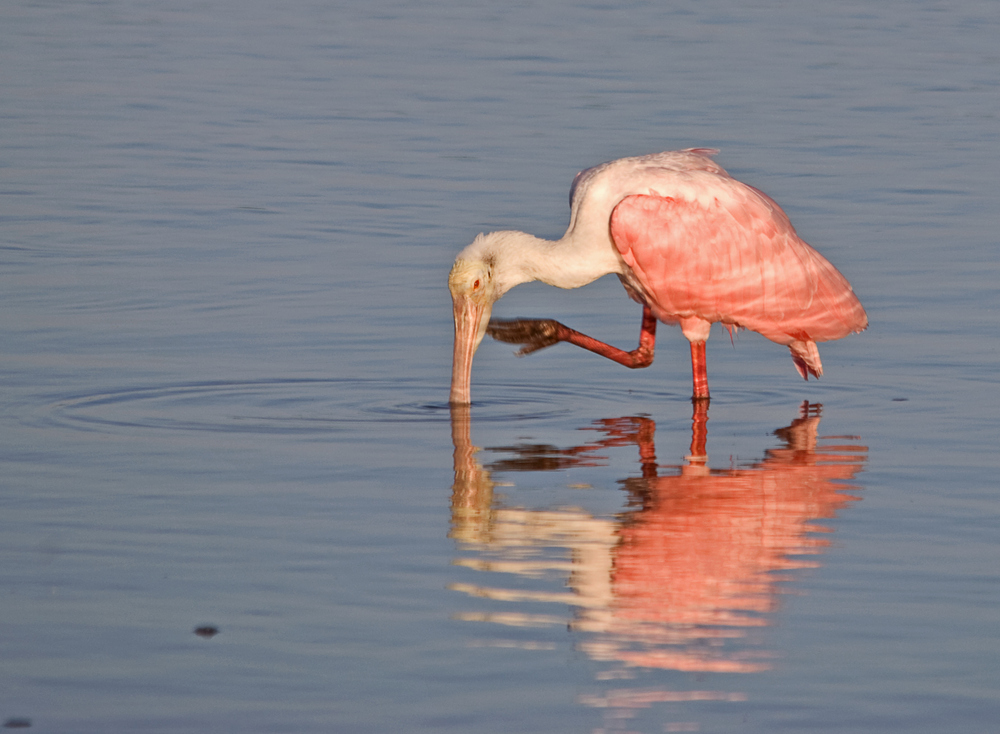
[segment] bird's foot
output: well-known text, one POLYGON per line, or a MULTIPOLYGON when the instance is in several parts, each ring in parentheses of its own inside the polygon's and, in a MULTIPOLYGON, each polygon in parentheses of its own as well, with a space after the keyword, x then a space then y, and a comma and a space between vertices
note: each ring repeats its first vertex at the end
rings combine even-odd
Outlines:
POLYGON ((566 327, 557 321, 550 319, 492 319, 487 326, 487 334, 497 341, 523 345, 521 349, 517 352, 517 356, 524 356, 553 345, 563 340, 560 335, 561 330, 565 331, 566 327))

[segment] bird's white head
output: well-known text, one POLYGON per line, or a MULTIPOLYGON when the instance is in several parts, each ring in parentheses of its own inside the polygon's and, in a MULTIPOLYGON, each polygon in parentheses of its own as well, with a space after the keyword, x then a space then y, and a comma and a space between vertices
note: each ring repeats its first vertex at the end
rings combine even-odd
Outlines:
POLYGON ((456 260, 449 276, 449 288, 452 295, 455 327, 453 365, 450 399, 451 404, 467 404, 471 402, 471 372, 473 357, 486 332, 494 303, 499 297, 496 286, 494 263, 470 253, 463 251, 456 260))
POLYGON ((449 276, 449 287, 453 300, 455 327, 453 366, 450 400, 451 404, 467 404, 471 402, 471 370, 473 357, 486 332, 494 303, 512 287, 538 278, 534 265, 538 249, 545 242, 523 232, 511 231, 501 231, 480 235, 457 256, 449 276))
POLYGON ((520 232, 501 231, 479 236, 457 256, 449 276, 449 287, 453 301, 455 328, 453 367, 450 400, 451 404, 467 404, 471 402, 471 370, 473 357, 486 332, 494 303, 508 290, 515 285, 534 279, 521 268, 523 258, 518 255, 522 239, 535 239, 520 232))

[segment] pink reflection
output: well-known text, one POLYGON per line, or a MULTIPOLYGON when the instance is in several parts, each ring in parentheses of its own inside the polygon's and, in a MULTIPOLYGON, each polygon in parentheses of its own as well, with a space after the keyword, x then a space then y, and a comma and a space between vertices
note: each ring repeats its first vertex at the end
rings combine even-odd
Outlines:
MULTIPOLYGON (((598 437, 577 446, 522 445, 501 449, 510 456, 490 466, 507 473, 593 466, 602 463, 609 449, 636 446, 642 474, 619 481, 628 494, 627 509, 613 517, 598 517, 578 508, 537 509, 511 506, 495 500, 493 475, 477 461, 471 441, 468 407, 454 407, 455 481, 452 498, 453 536, 470 555, 455 562, 487 573, 482 584, 456 584, 451 587, 468 595, 510 602, 504 613, 461 613, 457 618, 512 627, 543 627, 569 623, 578 637, 577 649, 612 666, 604 678, 628 678, 639 669, 661 669, 705 673, 754 673, 770 668, 769 656, 751 632, 769 624, 790 571, 818 566, 818 556, 830 545, 820 520, 831 518, 856 498, 845 492, 864 465, 867 449, 853 437, 819 437, 820 406, 804 403, 792 424, 775 432, 782 445, 764 450, 762 460, 740 468, 714 469, 707 467, 707 405, 694 407, 690 453, 683 465, 661 465, 656 462, 655 422, 644 416, 602 420, 589 427, 598 437), (504 575, 562 580, 546 589, 504 588, 504 575), (553 609, 539 614, 537 602, 551 602, 553 609), (559 612, 567 606, 574 611, 570 619, 559 612)), ((620 691, 591 699, 622 702, 634 694, 661 701, 680 700, 695 692, 654 690, 635 694, 620 691)), ((699 695, 739 701, 740 693, 703 691, 699 695)))
POLYGON ((689 671, 752 672, 769 668, 766 662, 727 652, 717 640, 743 636, 745 629, 768 624, 768 614, 776 609, 780 582, 788 579, 787 571, 819 565, 802 557, 820 554, 830 541, 814 534, 830 531, 813 521, 832 517, 855 498, 844 493, 845 486, 862 468, 866 447, 837 440, 818 441, 819 409, 805 404, 800 417, 778 432, 786 446, 766 450, 764 460, 745 468, 718 470, 705 467, 705 411, 695 412, 691 456, 687 465, 662 469, 655 465, 650 431, 643 427, 634 432, 644 458, 643 476, 623 482, 638 508, 625 514, 619 532, 621 543, 615 550, 612 576, 613 614, 604 631, 621 642, 616 657, 627 664, 689 671), (666 625, 674 633, 669 645, 651 644, 650 639, 662 634, 666 625))

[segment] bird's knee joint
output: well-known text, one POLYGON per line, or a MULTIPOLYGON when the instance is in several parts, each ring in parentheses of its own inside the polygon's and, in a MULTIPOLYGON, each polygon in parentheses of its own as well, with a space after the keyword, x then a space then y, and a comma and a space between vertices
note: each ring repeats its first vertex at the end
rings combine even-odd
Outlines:
POLYGON ((632 362, 630 366, 633 369, 640 369, 648 367, 654 362, 654 354, 652 351, 642 350, 636 350, 636 352, 632 353, 632 362))

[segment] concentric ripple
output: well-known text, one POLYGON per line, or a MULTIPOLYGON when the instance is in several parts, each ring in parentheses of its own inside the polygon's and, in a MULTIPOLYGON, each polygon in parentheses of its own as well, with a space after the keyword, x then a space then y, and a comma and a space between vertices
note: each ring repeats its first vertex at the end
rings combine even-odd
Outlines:
MULTIPOLYGON (((67 396, 46 403, 36 411, 32 423, 87 431, 124 432, 145 429, 276 434, 320 434, 350 431, 352 426, 363 423, 449 422, 450 410, 446 400, 400 400, 400 396, 443 398, 448 392, 446 386, 426 384, 413 380, 317 379, 278 379, 251 381, 220 381, 158 385, 67 396)), ((536 420, 565 414, 569 409, 567 402, 551 392, 496 386, 491 390, 483 386, 482 398, 473 405, 476 421, 536 420)))
MULTIPOLYGON (((154 385, 50 398, 29 412, 26 421, 34 425, 88 431, 120 433, 138 430, 199 431, 294 435, 340 433, 362 424, 391 423, 448 423, 451 418, 446 385, 417 380, 359 379, 285 379, 245 381, 215 381, 154 385)), ((471 412, 476 423, 543 420, 562 417, 581 410, 589 415, 689 410, 687 396, 586 384, 560 388, 551 385, 479 384, 471 412)), ((730 404, 780 405, 788 402, 788 396, 780 392, 737 392, 718 396, 730 404)))

